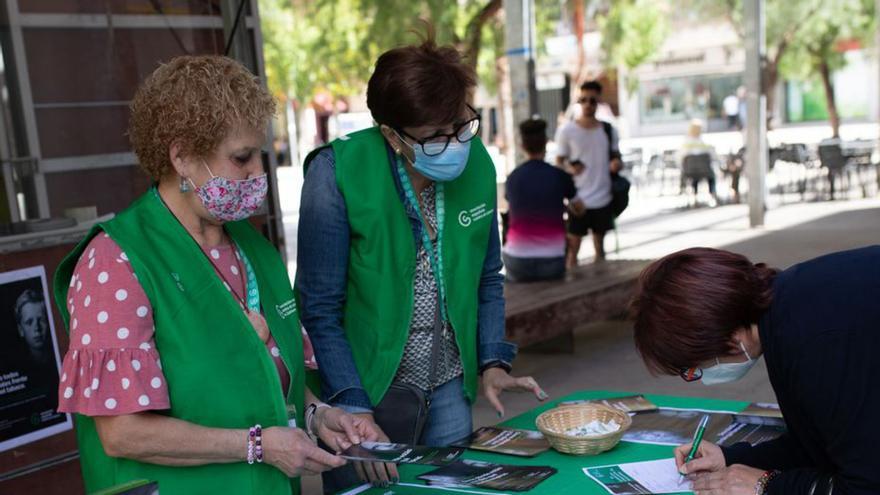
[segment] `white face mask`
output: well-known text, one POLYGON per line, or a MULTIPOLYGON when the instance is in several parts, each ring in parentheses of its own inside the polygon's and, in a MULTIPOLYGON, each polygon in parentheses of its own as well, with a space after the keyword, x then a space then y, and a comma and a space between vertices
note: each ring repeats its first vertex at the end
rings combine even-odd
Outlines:
POLYGON ((738 342, 741 348, 747 357, 747 361, 734 363, 721 363, 716 357, 716 365, 702 370, 702 376, 701 380, 704 385, 714 385, 733 382, 743 378, 756 362, 748 353, 742 342, 738 342))

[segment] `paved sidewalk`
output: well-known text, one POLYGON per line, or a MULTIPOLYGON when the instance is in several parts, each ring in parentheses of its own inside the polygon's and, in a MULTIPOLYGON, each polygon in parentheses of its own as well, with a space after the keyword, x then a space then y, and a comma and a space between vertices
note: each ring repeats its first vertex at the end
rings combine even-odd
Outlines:
MULTIPOLYGON (((611 259, 653 259, 677 250, 695 246, 721 247, 726 246, 756 259, 783 267, 825 253, 880 242, 880 199, 857 199, 857 200, 798 203, 770 208, 765 217, 765 226, 754 229, 749 227, 747 205, 735 205, 681 210, 676 208, 658 209, 652 214, 631 219, 623 218, 618 228, 617 239, 618 249, 615 253, 615 233, 609 232, 606 238, 606 249, 611 259)), ((582 261, 592 259, 592 245, 584 241, 580 255, 582 261)))

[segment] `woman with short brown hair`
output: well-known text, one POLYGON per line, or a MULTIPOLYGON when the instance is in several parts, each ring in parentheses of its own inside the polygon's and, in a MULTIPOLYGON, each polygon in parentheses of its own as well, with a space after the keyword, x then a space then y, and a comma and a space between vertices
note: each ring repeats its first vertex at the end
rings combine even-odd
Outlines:
MULTIPOLYGON (((367 104, 377 125, 342 137, 308 156, 300 213, 297 282, 304 322, 314 345, 325 398, 329 402, 377 423, 393 442, 444 446, 471 433, 471 408, 480 381, 485 395, 501 416, 503 409, 498 396, 505 390, 526 390, 543 399, 547 397, 531 377, 514 378, 509 374, 516 346, 505 341, 503 283, 497 222, 495 167, 479 137, 480 115, 467 103, 477 77, 452 46, 439 46, 430 38, 419 44, 392 49, 380 56, 367 87, 367 104)), ((396 479, 395 467, 365 464, 361 475, 381 485, 396 479)))
POLYGON ((651 264, 640 277, 633 307, 636 345, 651 372, 681 376, 686 381, 714 385, 734 381, 744 376, 762 355, 787 426, 787 432, 777 439, 754 446, 742 443, 723 449, 704 441, 695 460, 683 464, 691 445, 679 446, 674 453, 680 469, 692 478, 697 495, 770 494, 875 494, 880 492, 880 473, 875 446, 880 445, 880 430, 875 425, 880 403, 880 360, 876 359, 880 343, 880 246, 826 255, 800 264, 781 272, 750 261, 742 255, 716 249, 694 248, 674 253, 651 264))

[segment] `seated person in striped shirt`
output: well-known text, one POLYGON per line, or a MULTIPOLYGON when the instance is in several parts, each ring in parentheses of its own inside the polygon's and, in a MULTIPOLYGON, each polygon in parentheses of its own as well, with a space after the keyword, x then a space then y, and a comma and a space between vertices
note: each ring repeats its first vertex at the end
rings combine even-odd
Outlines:
POLYGON ((506 183, 506 196, 509 206, 509 224, 502 255, 508 280, 523 282, 563 278, 565 272, 566 230, 564 216, 567 201, 575 196, 576 190, 572 176, 563 170, 544 161, 547 138, 546 134, 547 122, 539 119, 529 119, 520 124, 522 145, 528 159, 510 174, 506 183))

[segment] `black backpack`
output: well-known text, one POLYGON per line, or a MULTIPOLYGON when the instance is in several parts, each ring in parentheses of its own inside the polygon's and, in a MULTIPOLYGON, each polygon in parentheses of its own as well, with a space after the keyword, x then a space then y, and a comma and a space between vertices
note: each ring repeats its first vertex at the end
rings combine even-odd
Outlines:
MULTIPOLYGON (((627 207, 629 202, 629 192, 631 185, 630 181, 618 173, 611 172, 611 185, 612 199, 610 205, 615 218, 619 216, 627 207)), ((609 149, 609 160, 622 157, 619 152, 612 149, 612 124, 603 121, 602 125, 608 139, 609 149)))

